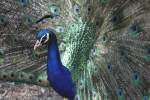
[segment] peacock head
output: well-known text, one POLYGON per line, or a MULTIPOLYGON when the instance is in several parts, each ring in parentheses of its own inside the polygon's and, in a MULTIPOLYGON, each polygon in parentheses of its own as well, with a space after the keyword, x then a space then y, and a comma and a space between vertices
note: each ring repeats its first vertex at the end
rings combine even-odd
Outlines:
POLYGON ((38 32, 37 33, 36 35, 38 36, 36 38, 37 40, 34 46, 34 50, 36 50, 36 48, 42 46, 42 45, 47 43, 49 40, 49 33, 50 33, 48 29, 42 29, 38 32))

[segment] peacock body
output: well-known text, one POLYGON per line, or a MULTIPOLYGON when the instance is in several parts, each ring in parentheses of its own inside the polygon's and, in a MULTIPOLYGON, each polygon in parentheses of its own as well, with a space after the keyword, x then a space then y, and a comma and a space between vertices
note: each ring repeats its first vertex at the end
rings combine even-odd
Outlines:
POLYGON ((39 49, 35 51, 33 48, 36 38, 36 34, 40 29, 47 28, 53 29, 56 33, 61 61, 63 65, 67 67, 71 73, 73 81, 76 85, 76 95, 79 100, 150 100, 150 36, 149 32, 150 14, 150 0, 13 0, 1 0, 0 3, 0 49, 0 80, 7 82, 12 82, 32 84, 38 85, 46 87, 52 87, 47 80, 47 56, 48 50, 46 45, 44 45, 39 49))
POLYGON ((53 89, 57 92, 62 96, 68 98, 70 100, 74 100, 76 95, 76 88, 74 83, 72 79, 72 77, 70 71, 64 66, 63 65, 60 59, 59 49, 58 48, 57 39, 55 33, 51 30, 53 29, 41 29, 37 34, 37 41, 34 47, 34 50, 40 46, 44 44, 48 43, 48 59, 47 70, 47 74, 48 80, 53 89))

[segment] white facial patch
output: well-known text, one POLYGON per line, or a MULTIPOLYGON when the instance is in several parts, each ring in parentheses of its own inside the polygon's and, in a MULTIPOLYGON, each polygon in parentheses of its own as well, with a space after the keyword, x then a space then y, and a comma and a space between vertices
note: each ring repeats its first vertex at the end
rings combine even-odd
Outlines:
POLYGON ((49 33, 46 33, 45 35, 41 37, 40 42, 40 44, 45 36, 46 36, 46 40, 43 42, 46 43, 49 39, 49 33))

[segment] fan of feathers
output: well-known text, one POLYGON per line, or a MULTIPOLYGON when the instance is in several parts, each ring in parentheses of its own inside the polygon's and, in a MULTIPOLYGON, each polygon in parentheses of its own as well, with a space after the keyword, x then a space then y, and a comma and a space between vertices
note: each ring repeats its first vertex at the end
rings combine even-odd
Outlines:
POLYGON ((33 47, 35 40, 35 33, 42 28, 51 28, 55 30, 57 36, 62 63, 67 66, 72 74, 73 79, 77 86, 77 95, 79 100, 150 100, 150 24, 150 0, 0 0, 0 80, 3 82, 13 82, 21 84, 22 83, 38 85, 44 87, 50 87, 47 81, 46 69, 47 63, 47 51, 46 47, 34 52, 33 47), (45 19, 38 23, 35 22, 44 16, 48 15, 51 13, 56 13, 57 17, 45 19))

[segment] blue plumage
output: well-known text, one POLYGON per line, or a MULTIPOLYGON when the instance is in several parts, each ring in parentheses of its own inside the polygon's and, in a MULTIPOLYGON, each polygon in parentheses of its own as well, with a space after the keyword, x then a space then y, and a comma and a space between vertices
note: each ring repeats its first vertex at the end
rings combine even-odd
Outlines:
POLYGON ((42 36, 43 36, 47 33, 49 33, 49 30, 47 29, 41 29, 37 34, 36 38, 39 40, 40 40, 42 36))
POLYGON ((43 36, 45 35, 46 36, 45 34, 49 33, 48 50, 48 65, 47 70, 48 80, 55 91, 59 93, 60 95, 69 99, 70 100, 74 100, 76 93, 76 88, 74 83, 72 79, 70 71, 64 66, 62 64, 60 58, 59 50, 58 48, 56 36, 54 32, 50 30, 46 29, 44 29, 40 30, 37 34, 37 38, 38 40, 43 36))

